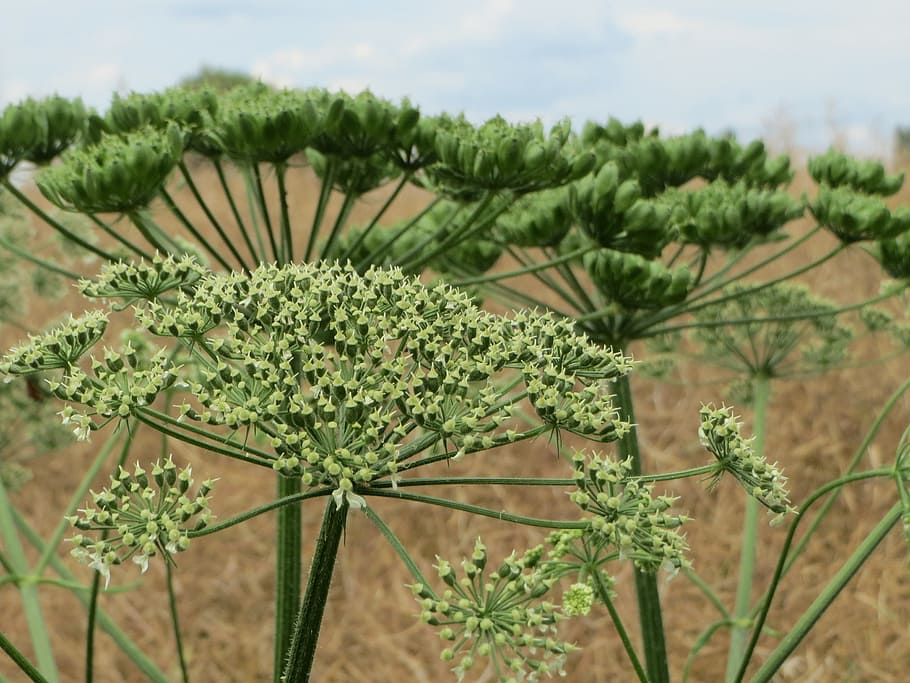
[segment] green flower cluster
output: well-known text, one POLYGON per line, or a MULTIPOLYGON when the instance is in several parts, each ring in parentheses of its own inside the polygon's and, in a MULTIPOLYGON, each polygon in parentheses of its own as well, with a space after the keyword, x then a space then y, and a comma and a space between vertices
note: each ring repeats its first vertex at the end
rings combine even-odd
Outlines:
POLYGON ((41 100, 27 99, 20 103, 8 105, 0 114, 0 179, 5 178, 20 161, 29 161, 36 164, 46 164, 79 139, 85 129, 87 113, 80 99, 70 100, 56 96, 41 100))
POLYGON ((846 187, 831 188, 822 184, 816 198, 809 206, 816 219, 839 239, 846 244, 868 240, 891 240, 910 230, 910 207, 900 207, 892 211, 880 197, 861 193, 846 187))
POLYGON ((447 457, 492 447, 550 430, 567 429, 608 441, 625 428, 611 405, 605 381, 629 370, 629 361, 576 336, 569 324, 527 312, 508 320, 479 311, 465 294, 444 286, 428 289, 397 271, 371 270, 361 276, 349 266, 323 264, 260 268, 248 278, 235 274, 201 279, 192 295, 180 293, 174 307, 153 301, 139 318, 154 333, 186 337, 208 350, 201 381, 190 381, 190 391, 200 406, 182 405, 184 418, 235 429, 257 427, 267 434, 276 453, 273 467, 287 476, 301 476, 306 486, 331 486, 340 505, 343 496, 355 507, 364 504, 354 490, 382 477, 396 478, 422 450, 451 443, 447 457), (574 416, 559 416, 541 408, 542 427, 522 432, 502 428, 516 403, 531 394, 532 383, 556 387, 564 402, 572 401, 579 381, 585 389, 586 403, 573 403, 574 416), (520 371, 527 390, 504 390, 502 372, 508 368, 520 371), (211 341, 202 337, 210 320, 225 321, 225 335, 211 341))
POLYGON ((677 499, 666 496, 652 497, 653 487, 643 483, 631 473, 632 465, 631 460, 617 461, 610 458, 576 452, 572 457, 575 468, 574 477, 577 487, 570 495, 573 502, 591 516, 591 527, 594 533, 608 539, 616 548, 620 558, 629 559, 641 570, 653 572, 662 567, 673 573, 689 564, 684 554, 687 548, 684 536, 676 530, 688 519, 683 515, 674 515, 667 513, 677 499))
POLYGON ((83 279, 79 281, 78 287, 85 296, 96 298, 110 298, 121 299, 127 304, 140 300, 147 301, 156 299, 166 292, 188 286, 197 281, 206 271, 192 255, 186 255, 177 259, 163 257, 156 253, 151 263, 141 260, 133 263, 119 262, 105 264, 94 280, 83 279))
POLYGON ((437 568, 439 577, 448 587, 441 596, 423 584, 412 585, 412 591, 421 606, 421 619, 428 624, 441 627, 439 634, 442 640, 452 644, 441 651, 443 661, 452 661, 461 656, 454 670, 461 682, 467 672, 475 667, 479 658, 487 659, 500 682, 509 683, 524 680, 537 681, 542 673, 565 675, 563 667, 567 655, 578 648, 557 638, 556 624, 567 617, 582 614, 591 604, 590 597, 581 589, 573 588, 564 600, 569 607, 561 607, 542 599, 556 581, 537 569, 539 553, 530 553, 519 559, 514 552, 496 570, 489 572, 487 550, 481 540, 477 539, 472 556, 461 563, 463 576, 459 578, 449 562, 440 559, 437 568))
POLYGON ((634 178, 623 179, 618 164, 609 161, 595 174, 591 174, 570 187, 570 204, 572 212, 580 228, 601 247, 640 255, 648 259, 657 258, 662 250, 675 236, 669 225, 670 211, 664 203, 652 201, 643 197, 639 180, 634 178))
POLYGON ((527 195, 517 200, 509 210, 497 219, 495 233, 498 239, 505 243, 523 247, 556 247, 568 233, 574 223, 574 217, 569 206, 570 192, 565 186, 527 195))
POLYGON ((782 514, 793 511, 788 498, 786 479, 776 464, 769 464, 763 457, 757 456, 751 442, 755 439, 746 439, 741 436, 741 422, 734 416, 732 408, 716 408, 712 405, 706 405, 700 411, 701 423, 699 430, 700 441, 717 459, 716 471, 712 478, 711 487, 715 486, 725 472, 731 473, 740 483, 747 493, 775 513, 782 514))
POLYGON ((628 309, 635 310, 661 308, 682 302, 689 293, 693 283, 693 275, 686 266, 680 266, 671 270, 658 261, 649 260, 635 253, 626 253, 609 249, 597 249, 584 255, 583 262, 588 273, 601 294, 609 301, 615 302, 628 309))
POLYGON ((442 193, 457 199, 476 199, 483 191, 510 191, 519 195, 559 186, 587 175, 594 168, 595 158, 591 152, 577 152, 570 148, 571 127, 568 119, 554 126, 546 136, 541 122, 513 125, 498 116, 475 128, 461 118, 438 131, 435 140, 435 147, 439 162, 427 168, 430 184, 442 193))
POLYGON ((802 216, 804 212, 804 205, 785 191, 751 187, 743 182, 732 185, 720 180, 701 189, 693 191, 671 190, 661 195, 660 201, 670 207, 671 214, 670 223, 682 243, 694 244, 706 249, 717 246, 723 249, 737 249, 745 247, 750 241, 767 239, 775 234, 786 223, 802 216))
POLYGON ((72 318, 63 325, 44 334, 31 337, 28 344, 14 348, 0 361, 0 372, 15 375, 31 375, 41 371, 63 370, 62 376, 50 376, 45 379, 49 392, 60 399, 84 406, 79 411, 68 405, 60 413, 65 425, 75 425, 74 432, 79 440, 88 440, 90 434, 111 420, 131 416, 140 408, 150 405, 160 392, 173 386, 177 379, 177 370, 167 352, 161 349, 148 357, 140 357, 129 341, 118 351, 106 347, 102 361, 92 357, 90 374, 79 367, 79 361, 101 338, 108 322, 106 314, 96 311, 79 318, 72 318), (94 417, 102 417, 102 424, 95 423, 94 417))
POLYGON ((837 320, 834 305, 813 295, 803 286, 786 283, 780 283, 751 292, 752 286, 741 284, 725 288, 722 302, 702 309, 696 313, 696 321, 701 325, 693 335, 696 341, 704 346, 703 356, 707 361, 751 376, 779 377, 794 373, 827 368, 838 363, 846 356, 848 344, 853 338, 852 329, 837 320))
POLYGON ((808 163, 809 173, 816 182, 831 188, 845 187, 861 193, 889 196, 895 194, 902 186, 904 179, 904 173, 888 175, 881 163, 869 160, 858 160, 831 148, 827 153, 810 159, 808 163))
POLYGON ((63 155, 63 163, 46 169, 36 178, 39 189, 48 200, 64 210, 86 213, 128 213, 146 206, 156 195, 168 176, 182 157, 184 146, 182 133, 175 123, 162 130, 147 127, 122 135, 104 134, 96 144, 83 148, 73 148, 63 155))
MULTIPOLYGON (((608 383, 631 370, 632 361, 577 334, 570 322, 526 310, 506 319, 477 309, 467 294, 444 285, 430 288, 396 270, 371 269, 361 276, 350 266, 324 263, 261 267, 252 273, 207 274, 176 292, 172 300, 153 299, 135 308, 138 323, 153 334, 181 339, 193 355, 194 363, 176 367, 164 350, 139 360, 131 346, 120 351, 106 350, 102 360, 94 359, 89 373, 75 363, 100 337, 108 318, 101 313, 89 314, 12 351, 0 365, 0 371, 16 374, 63 368, 63 378, 49 381, 52 393, 85 409, 66 408, 63 414, 83 438, 101 425, 94 423, 141 414, 157 395, 180 380, 189 395, 180 405, 181 419, 262 434, 275 452, 256 454, 285 476, 300 476, 306 486, 331 487, 340 506, 345 498, 354 508, 364 504, 357 490, 382 477, 395 483, 403 470, 563 429, 601 442, 616 439, 628 429, 612 405, 608 383), (520 432, 507 424, 515 406, 527 398, 537 410, 539 423, 520 432)), ((183 261, 164 259, 156 267, 108 265, 97 283, 84 283, 83 290, 111 296, 120 291, 131 300, 141 291, 154 295, 159 289, 134 286, 151 274, 185 272, 196 278, 199 270, 183 261)))
POLYGON ((94 508, 80 509, 80 514, 66 518, 77 530, 104 534, 100 540, 80 533, 69 539, 75 546, 71 553, 103 575, 107 584, 110 579, 110 567, 131 559, 145 572, 150 558, 160 553, 168 562, 172 562, 172 554, 186 550, 189 545, 188 531, 204 529, 214 517, 208 505, 214 481, 206 480, 193 492, 194 481, 190 465, 180 470, 169 456, 164 462, 156 461, 149 473, 137 463, 132 473, 120 467, 118 473, 110 478, 111 484, 99 493, 92 492, 94 508), (194 519, 195 523, 191 528, 189 522, 194 519))
POLYGON ((107 315, 100 311, 90 311, 77 318, 71 316, 64 324, 41 335, 30 336, 29 342, 11 349, 0 362, 0 373, 24 375, 42 371, 73 368, 84 354, 101 339, 107 327, 108 321, 107 315))
POLYGON ((616 126, 609 124, 603 129, 590 128, 586 140, 593 141, 601 162, 616 161, 623 179, 638 178, 644 196, 653 197, 670 187, 678 187, 698 177, 711 181, 718 179, 734 184, 741 181, 752 187, 775 187, 788 183, 793 177, 788 156, 769 158, 762 141, 754 141, 743 147, 732 137, 710 138, 701 130, 681 136, 660 138, 655 130, 644 136, 640 128, 616 126))

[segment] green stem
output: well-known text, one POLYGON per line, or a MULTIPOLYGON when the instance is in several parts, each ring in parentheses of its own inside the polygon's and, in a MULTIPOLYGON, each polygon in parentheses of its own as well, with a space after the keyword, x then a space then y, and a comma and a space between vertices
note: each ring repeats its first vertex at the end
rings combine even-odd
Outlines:
POLYGON ((371 507, 367 506, 361 509, 367 517, 373 522, 395 550, 417 582, 429 587, 430 584, 417 565, 406 550, 401 542, 390 528, 375 512, 371 507))
MULTIPOLYGON (((751 626, 749 618, 757 548, 757 535, 760 504, 754 497, 748 496, 745 505, 745 514, 741 539, 741 552, 737 588, 732 616, 733 622, 728 653, 725 680, 730 683, 734 680, 742 662, 751 626)), ((770 379, 762 374, 753 378, 754 402, 754 453, 757 458, 762 458, 764 442, 767 409, 770 398, 770 379)))
POLYGON ((319 488, 272 501, 225 520, 217 524, 206 527, 202 529, 187 532, 190 539, 215 533, 244 522, 255 517, 280 508, 313 498, 326 496, 332 493, 333 488, 319 488))
MULTIPOLYGON (((302 568, 302 510, 301 503, 278 507, 277 516, 276 594, 276 619, 273 668, 275 683, 287 683, 279 678, 284 667, 286 654, 294 636, 296 610, 300 603, 302 568)), ((277 483, 277 498, 280 499, 300 493, 302 485, 299 477, 288 477, 280 476, 277 483)))
POLYGON ((286 178, 287 164, 275 164, 278 190, 280 203, 281 217, 281 233, 282 237, 281 252, 281 257, 282 263, 290 263, 294 261, 293 241, 287 196, 286 178))
POLYGON ((63 268, 54 263, 35 256, 26 251, 21 249, 0 236, 0 246, 1 246, 17 256, 39 267, 75 281, 81 280, 82 276, 74 272, 63 268))
POLYGON ((173 561, 166 561, 167 588, 169 601, 169 606, 172 625, 174 631, 178 658, 180 666, 183 683, 188 683, 189 679, 188 670, 185 658, 182 638, 180 630, 176 597, 173 582, 173 561))
MULTIPOLYGON (((670 678, 660 602, 656 574, 640 571, 635 569, 635 582, 647 674, 651 683, 669 683, 670 678)), ((632 474, 637 476, 642 474, 642 462, 635 423, 634 408, 629 375, 624 375, 614 382, 613 391, 616 396, 618 408, 622 417, 633 425, 627 434, 619 440, 620 459, 631 458, 632 466, 632 474)))
POLYGON ((233 270, 230 264, 222 257, 221 253, 212 246, 183 212, 171 196, 163 186, 159 192, 165 204, 172 213, 194 238, 199 246, 203 248, 214 257, 217 262, 224 268, 229 271, 233 270))
POLYGON ((486 191, 466 221, 462 230, 457 230, 443 236, 445 228, 441 228, 421 241, 411 249, 394 261, 394 265, 398 265, 407 271, 421 269, 435 258, 461 243, 472 237, 490 225, 491 221, 508 207, 510 203, 504 202, 489 216, 483 215, 493 202, 497 195, 491 191, 486 191), (437 242, 435 246, 429 247, 433 242, 437 242))
POLYGON ((260 466, 272 469, 271 454, 259 450, 247 445, 241 444, 194 426, 186 422, 181 422, 164 414, 149 408, 139 408, 136 413, 136 417, 139 421, 164 434, 208 451, 260 466), (169 424, 237 449, 236 451, 209 442, 194 438, 188 435, 165 426, 162 422, 169 424), (260 457, 252 457, 249 453, 260 457), (161 422, 156 422, 153 417, 161 422))
MULTIPOLYGON (((530 268, 529 273, 547 289, 551 290, 572 308, 580 312, 591 309, 585 307, 580 298, 576 297, 571 294, 546 274, 541 272, 539 268, 535 268, 536 263, 525 253, 522 255, 518 253, 518 250, 506 245, 505 248, 506 252, 526 270, 530 268)), ((561 269, 556 268, 557 272, 562 273, 561 269)))
MULTIPOLYGON (((723 320, 692 322, 658 328, 654 328, 644 332, 642 338, 671 333, 686 329, 708 329, 727 326, 740 326, 745 325, 803 321, 839 315, 873 305, 899 295, 903 289, 887 291, 868 300, 843 306, 829 310, 771 316, 727 319, 723 320)), ((761 286, 742 293, 737 293, 736 298, 747 295, 765 287, 761 286)), ((711 305, 722 301, 719 299, 711 305)))
POLYGON ((47 224, 66 238, 87 250, 108 261, 115 261, 117 260, 113 255, 95 246, 83 239, 56 220, 51 217, 14 186, 7 177, 0 182, 0 183, 6 189, 19 201, 23 204, 32 212, 47 224))
POLYGON ((110 236, 122 244, 136 255, 148 261, 152 261, 152 256, 147 253, 105 222, 99 218, 94 214, 86 214, 89 219, 110 236))
POLYGON ((217 158, 213 158, 212 163, 215 168, 224 194, 228 202, 236 223, 246 246, 248 249, 254 261, 254 266, 259 264, 260 260, 250 238, 248 231, 238 209, 232 193, 227 182, 221 162, 217 158))
POLYGON ((561 486, 572 487, 578 485, 574 479, 554 478, 547 479, 543 478, 499 477, 428 477, 424 478, 403 479, 394 484, 388 480, 374 482, 370 484, 371 489, 385 489, 397 487, 434 486, 451 486, 474 485, 488 486, 494 485, 535 486, 561 486))
POLYGON ((6 637, 0 630, 0 647, 29 678, 32 681, 36 683, 50 683, 15 646, 6 637))
POLYGON ((236 260, 245 272, 249 272, 249 268, 234 245, 233 241, 228 237, 220 223, 214 215, 207 203, 202 196, 198 188, 193 180, 190 172, 184 161, 179 161, 179 168, 188 186, 196 201, 219 236, 228 248, 236 260))
MULTIPOLYGON (((35 656, 38 670, 52 683, 58 683, 59 677, 46 624, 43 618, 36 585, 28 581, 19 583, 19 590, 35 656)), ((6 547, 8 558, 16 574, 23 576, 28 574, 28 562, 13 521, 15 511, 0 478, 0 534, 6 547)))
POLYGON ((874 478, 886 477, 891 478, 895 474, 893 469, 878 469, 846 475, 827 483, 812 493, 801 506, 797 516, 791 524, 785 540, 769 587, 760 601, 757 615, 754 619, 754 625, 751 639, 746 649, 738 676, 737 681, 741 681, 762 631, 776 591, 782 579, 792 562, 788 563, 789 553, 796 531, 812 505, 833 490, 839 489, 847 484, 874 478))
POLYGON ((727 623, 730 619, 730 613, 715 593, 711 586, 705 582, 702 578, 691 569, 686 569, 684 573, 687 579, 695 585, 699 589, 718 611, 727 623))
POLYGON ((96 623, 97 619, 98 605, 101 577, 100 573, 94 572, 93 574, 91 588, 87 610, 86 642, 85 643, 85 664, 84 668, 85 676, 85 683, 91 683, 94 679, 94 660, 96 623))
POLYGON ((386 200, 367 226, 341 256, 338 261, 346 262, 350 257, 378 224, 382 217, 398 196, 411 177, 412 172, 407 172, 402 175, 401 179, 397 184, 394 190, 386 200))
POLYGON ((351 193, 346 193, 343 202, 328 238, 322 248, 320 258, 324 259, 328 257, 335 242, 343 227, 346 223, 351 210, 359 195, 351 193))
POLYGON ((255 181, 255 193, 260 211, 272 251, 273 257, 276 261, 280 262, 281 258, 275 236, 270 214, 267 205, 260 167, 258 163, 252 164, 255 181))
POLYGON ((618 612, 613 604, 609 594, 609 589, 605 584, 597 566, 590 575, 593 581, 595 591, 599 599, 607 608, 625 650, 640 682, 647 683, 649 679, 643 668, 618 612))
MULTIPOLYGON (((442 197, 436 197, 423 209, 404 224, 399 227, 392 236, 376 249, 365 262, 360 262, 355 266, 359 269, 369 262, 376 263, 380 263, 380 260, 404 234, 414 227, 417 223, 442 201, 442 197)), ((462 209, 459 207, 454 210, 452 215, 456 214, 462 209)), ((451 216, 446 221, 446 225, 451 218, 451 216)))
POLYGON ((145 210, 137 210, 128 214, 129 218, 149 244, 163 255, 176 254, 182 253, 182 249, 177 246, 150 217, 145 210), (168 241, 171 246, 167 246, 168 241))
POLYGON ((255 259, 257 263, 263 263, 268 261, 268 256, 257 216, 260 210, 257 198, 257 194, 252 176, 251 169, 255 164, 250 162, 241 168, 249 214, 255 236, 258 249, 254 251, 255 259))
MULTIPOLYGON (((94 675, 94 659, 95 637, 101 574, 95 571, 93 578, 87 611, 85 678, 85 683, 92 683, 94 675)), ((115 442, 120 430, 120 424, 114 432, 108 439, 96 460, 80 484, 67 509, 67 515, 72 514, 100 467, 106 460, 115 442)), ((37 575, 41 572, 59 544, 64 527, 60 525, 42 554, 37 575)), ((118 471, 124 465, 132 444, 132 440, 135 432, 127 422, 126 430, 127 436, 122 446, 114 471, 118 471)), ((109 534, 106 529, 102 534, 102 539, 106 540, 109 534)), ((68 522, 64 518, 63 523, 69 526, 68 522)))
MULTIPOLYGON (((844 477, 854 472, 887 418, 897 403, 910 388, 910 377, 903 382, 903 383, 892 395, 880 411, 861 444, 857 449, 844 473, 844 477)), ((837 488, 824 502, 793 551, 789 553, 787 562, 783 568, 783 575, 787 572, 804 550, 812 536, 840 495, 841 489, 837 488)))
MULTIPOLYGON (((751 683, 765 683, 773 676, 792 653, 847 584, 859 570, 878 545, 898 522, 902 514, 902 505, 898 502, 874 528, 817 597, 779 644, 771 653, 757 673, 751 678, 751 683)), ((742 680, 745 666, 737 680, 742 680)))
POLYGON ((331 194, 333 186, 336 166, 329 155, 326 159, 326 166, 324 175, 322 181, 309 237, 304 257, 304 262, 309 262, 313 254, 313 252, 331 194))
POLYGON ((366 496, 383 497, 425 503, 504 521, 536 527, 558 529, 585 529, 589 527, 589 523, 585 521, 556 520, 536 518, 513 514, 476 505, 449 500, 436 497, 410 493, 400 490, 392 490, 368 488, 355 489, 355 493, 366 496))
POLYGON ((653 325, 661 323, 673 317, 686 313, 690 313, 734 299, 751 295, 768 288, 795 278, 823 264, 844 250, 847 246, 842 244, 823 256, 799 268, 743 291, 738 291, 732 294, 723 295, 706 301, 701 300, 715 292, 724 288, 732 282, 741 282, 746 275, 758 269, 754 267, 711 288, 689 298, 677 307, 672 307, 659 311, 648 319, 641 321, 639 329, 644 330, 648 329, 653 325))
POLYGON ((470 285, 490 283, 523 275, 546 269, 570 262, 582 256, 593 248, 589 246, 584 246, 567 254, 545 261, 532 264, 522 268, 505 272, 490 274, 485 274, 477 276, 465 278, 451 283, 453 286, 460 287, 470 285))
MULTIPOLYGON (((112 639, 126 656, 132 661, 151 683, 170 683, 169 679, 145 654, 114 622, 103 610, 97 609, 97 621, 99 625, 112 639)), ((42 539, 28 524, 17 511, 13 509, 13 514, 17 528, 21 531, 31 545, 40 552, 45 552, 46 547, 42 539)), ((50 565, 53 569, 62 579, 70 584, 79 584, 75 576, 58 557, 51 555, 50 565)), ((73 594, 87 609, 90 604, 90 596, 83 590, 74 590, 73 594)))
POLYGON ((344 532, 348 507, 346 503, 338 508, 334 499, 330 498, 327 502, 320 530, 318 535, 310 569, 306 593, 298 615, 292 641, 287 652, 287 662, 282 683, 305 683, 309 682, 324 611, 328 596, 341 538, 344 532))

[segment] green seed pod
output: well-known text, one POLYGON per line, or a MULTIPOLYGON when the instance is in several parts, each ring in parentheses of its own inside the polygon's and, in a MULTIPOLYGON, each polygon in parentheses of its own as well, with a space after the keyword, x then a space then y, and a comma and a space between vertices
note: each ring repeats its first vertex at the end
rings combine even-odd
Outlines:
POLYGON ((587 172, 591 163, 589 152, 577 153, 568 148, 569 130, 566 123, 555 125, 547 136, 541 124, 511 125, 498 116, 475 128, 461 117, 451 121, 445 136, 441 134, 436 137, 438 162, 427 168, 428 183, 436 190, 456 199, 476 200, 486 191, 510 191, 518 195, 564 184, 574 178, 573 173, 587 172), (452 157, 450 135, 458 140, 458 154, 452 157), (578 156, 585 157, 576 163, 578 156))
POLYGON ((834 188, 822 185, 815 200, 809 204, 810 210, 820 224, 827 228, 845 244, 867 240, 885 240, 894 238, 910 229, 910 207, 900 207, 892 212, 879 197, 860 194, 845 186, 834 188))
POLYGON ((222 99, 205 138, 231 158, 250 163, 284 163, 292 156, 313 145, 323 132, 326 120, 324 92, 316 90, 306 91, 276 91, 255 87, 236 89, 222 99))
POLYGON ((767 190, 751 187, 742 182, 732 186, 719 180, 701 189, 693 191, 670 190, 660 196, 660 202, 669 208, 671 215, 670 221, 684 243, 694 244, 709 250, 714 247, 729 249, 743 248, 752 240, 768 239, 788 222, 802 216, 804 212, 804 205, 784 191, 767 190))
POLYGON ((585 255, 583 261, 587 271, 603 295, 629 309, 649 309, 660 308, 682 302, 688 294, 692 283, 691 271, 682 266, 671 271, 661 264, 632 253, 625 253, 608 249, 600 249, 585 255))
POLYGON ((145 128, 123 136, 105 135, 97 145, 69 151, 64 157, 62 164, 45 169, 37 178, 38 188, 46 198, 64 210, 88 213, 127 213, 146 206, 156 195, 167 177, 182 155, 181 137, 174 123, 164 132, 145 128))
POLYGON ((882 164, 878 162, 858 160, 832 149, 823 155, 809 159, 808 166, 810 174, 817 183, 833 188, 846 187, 860 193, 888 196, 897 192, 903 184, 904 174, 887 175, 882 164))
POLYGON ((573 218, 569 206, 569 190, 565 187, 530 194, 521 198, 505 213, 498 218, 495 229, 496 236, 504 242, 524 247, 553 247, 558 245, 569 231, 573 223, 573 218))

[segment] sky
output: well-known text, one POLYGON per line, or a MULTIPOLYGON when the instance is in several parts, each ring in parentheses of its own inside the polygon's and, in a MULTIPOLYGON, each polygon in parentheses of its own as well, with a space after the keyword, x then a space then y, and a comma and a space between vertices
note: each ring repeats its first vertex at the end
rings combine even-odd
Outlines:
POLYGON ((834 143, 860 155, 885 156, 891 152, 895 126, 910 126, 910 3, 903 0, 688 0, 681 2, 566 0, 351 1, 235 0, 0 0, 0 107, 28 96, 76 96, 103 112, 113 92, 163 90, 206 65, 244 72, 281 86, 319 86, 356 92, 366 88, 393 101, 408 95, 425 113, 462 112, 477 123, 498 113, 513 121, 541 119, 550 124, 568 115, 578 129, 587 120, 605 122, 612 115, 625 122, 640 120, 671 135, 702 128, 711 133, 733 130, 743 141, 762 136, 773 146, 819 151, 834 143))

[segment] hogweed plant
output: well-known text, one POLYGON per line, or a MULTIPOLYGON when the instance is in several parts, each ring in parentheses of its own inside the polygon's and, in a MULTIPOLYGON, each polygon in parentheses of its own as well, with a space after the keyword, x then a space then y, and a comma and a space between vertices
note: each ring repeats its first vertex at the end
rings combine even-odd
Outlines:
MULTIPOLYGON (((84 439, 110 425, 124 444, 109 488, 92 495, 93 508, 70 507, 76 553, 106 577, 118 563, 163 558, 171 583, 172 555, 195 539, 272 509, 277 515, 275 679, 305 680, 309 674, 337 550, 349 510, 362 510, 397 550, 412 574, 423 620, 438 627, 459 678, 488 668, 501 680, 531 680, 561 670, 574 646, 559 638, 558 623, 602 606, 611 617, 637 679, 659 683, 670 679, 656 572, 660 566, 695 582, 724 616, 698 639, 691 657, 720 629, 732 630, 726 680, 743 680, 777 587, 813 534, 789 550, 793 534, 810 507, 829 493, 810 529, 815 530, 843 485, 872 477, 891 477, 899 488, 898 514, 885 517, 761 666, 753 680, 768 680, 908 506, 905 456, 891 468, 856 471, 869 442, 907 384, 890 400, 844 475, 801 503, 790 503, 781 471, 762 456, 770 381, 796 372, 828 370, 845 362, 850 333, 839 317, 857 311, 869 330, 907 336, 904 324, 871 305, 901 296, 910 273, 910 209, 887 206, 904 178, 834 151, 811 159, 807 167, 819 189, 797 199, 786 188, 794 173, 787 157, 769 157, 762 143, 695 133, 667 139, 639 124, 588 123, 578 135, 568 125, 514 124, 497 117, 477 126, 458 115, 423 116, 413 103, 316 89, 279 91, 257 83, 222 93, 184 89, 116 97, 103 117, 60 97, 11 105, 0 114, 0 187, 76 249, 101 259, 104 267, 89 279, 2 236, 0 247, 76 283, 86 296, 111 302, 13 350, 2 367, 10 375, 49 373, 43 389, 66 403, 60 415, 84 439), (629 350, 641 341, 678 356, 685 331, 717 361, 746 379, 755 408, 754 441, 744 437, 731 409, 705 406, 695 429, 714 461, 684 472, 649 473, 637 435, 629 350), (462 564, 437 560, 438 590, 370 504, 370 497, 391 497, 555 529, 545 544, 489 565, 482 540, 462 564), (732 611, 692 569, 673 498, 651 491, 659 481, 702 475, 712 486, 726 473, 737 479, 747 495, 739 587, 732 611), (276 472, 276 500, 237 518, 214 523, 208 499, 215 472, 196 490, 188 470, 163 457, 129 468, 129 443, 138 426, 276 472), (413 469, 538 437, 549 437, 573 471, 563 479, 415 477, 413 469), (444 482, 468 486, 496 483, 563 486, 580 511, 578 520, 533 519, 413 492, 411 487, 444 482), (863 243, 893 281, 871 300, 829 304, 789 282, 863 243), (757 511, 762 504, 791 528, 773 581, 751 605, 757 511), (615 584, 607 562, 632 560, 639 611, 640 649, 613 603, 615 584), (316 496, 327 500, 305 592, 302 587, 301 505, 316 496), (431 195, 425 210, 390 226, 383 219, 409 183, 431 195), (296 167, 314 172, 320 186, 306 221, 292 209, 296 167), (96 350, 110 315, 134 311, 134 335, 120 346, 96 350), (9 175, 23 163, 39 166, 37 187, 56 212, 15 186, 9 175), (617 445, 618 455, 574 453, 562 447, 564 433, 617 445), (353 225, 352 210, 370 191, 388 188, 370 220, 353 225), (484 299, 520 309, 501 319, 476 307, 484 299), (418 285, 417 276, 440 278, 460 288, 418 285), (811 258, 826 231, 837 243, 811 258), (341 201, 332 221, 328 204, 336 193, 341 201), (807 216, 817 224, 807 231, 796 222, 807 216), (786 258, 790 271, 770 270, 786 258)), ((109 620, 100 622, 152 681, 164 677, 109 620)), ((4 639, 5 647, 37 681, 42 676, 4 639)), ((52 658, 45 648, 39 662, 44 676, 54 679, 52 658)), ((39 571, 51 561, 58 534, 44 548, 39 571)), ((178 616, 172 603, 172 621, 181 653, 178 616)))

